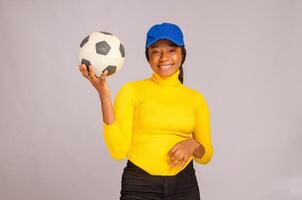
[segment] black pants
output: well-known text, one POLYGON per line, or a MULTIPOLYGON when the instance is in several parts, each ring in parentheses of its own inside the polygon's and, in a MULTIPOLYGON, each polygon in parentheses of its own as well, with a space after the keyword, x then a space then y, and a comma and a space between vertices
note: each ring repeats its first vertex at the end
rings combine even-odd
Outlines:
POLYGON ((193 166, 193 160, 180 172, 174 176, 153 176, 148 173, 137 166, 128 160, 127 166, 125 168, 122 176, 122 180, 121 195, 120 200, 200 200, 199 189, 193 166))

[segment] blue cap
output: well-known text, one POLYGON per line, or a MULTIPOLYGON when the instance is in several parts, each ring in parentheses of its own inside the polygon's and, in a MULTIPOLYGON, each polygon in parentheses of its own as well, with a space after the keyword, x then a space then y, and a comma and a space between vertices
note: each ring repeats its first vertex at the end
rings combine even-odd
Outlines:
POLYGON ((166 39, 174 43, 178 46, 182 46, 184 45, 183 34, 181 30, 177 25, 170 23, 164 23, 160 24, 157 24, 151 27, 147 33, 146 46, 146 48, 150 47, 153 44, 159 40, 166 39))

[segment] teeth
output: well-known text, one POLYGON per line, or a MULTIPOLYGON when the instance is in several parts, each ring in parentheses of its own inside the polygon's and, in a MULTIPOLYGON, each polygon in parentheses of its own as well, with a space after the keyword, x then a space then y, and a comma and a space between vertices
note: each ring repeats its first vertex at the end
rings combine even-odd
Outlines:
POLYGON ((167 65, 163 66, 160 66, 161 69, 167 69, 171 67, 171 65, 167 65))

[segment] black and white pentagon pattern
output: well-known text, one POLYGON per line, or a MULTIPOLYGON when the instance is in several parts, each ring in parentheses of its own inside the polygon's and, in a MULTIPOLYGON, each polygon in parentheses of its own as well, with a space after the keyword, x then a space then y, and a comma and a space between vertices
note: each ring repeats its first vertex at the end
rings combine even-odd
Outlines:
POLYGON ((89 39, 89 36, 86 36, 83 40, 80 45, 81 49, 88 41, 89 39))
POLYGON ((88 72, 89 72, 89 67, 88 69, 89 65, 91 65, 90 61, 83 58, 81 61, 81 64, 85 64, 88 72))
POLYGON ((125 51, 123 45, 120 43, 119 49, 122 57, 125 57, 125 51))
POLYGON ((102 41, 100 42, 99 42, 95 44, 96 48, 96 52, 97 54, 106 55, 108 54, 111 48, 107 42, 106 41, 102 41))
POLYGON ((108 71, 107 76, 114 74, 116 72, 116 68, 118 67, 110 65, 106 67, 103 71, 107 70, 108 71))

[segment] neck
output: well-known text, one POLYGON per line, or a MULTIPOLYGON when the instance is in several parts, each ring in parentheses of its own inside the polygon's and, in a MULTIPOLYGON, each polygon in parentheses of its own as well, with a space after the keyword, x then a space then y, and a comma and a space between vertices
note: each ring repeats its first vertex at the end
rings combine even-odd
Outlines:
POLYGON ((155 71, 153 74, 151 78, 151 80, 157 83, 158 84, 162 85, 166 85, 175 86, 183 84, 179 81, 178 77, 180 72, 179 68, 175 73, 168 77, 163 77, 158 74, 155 71))

